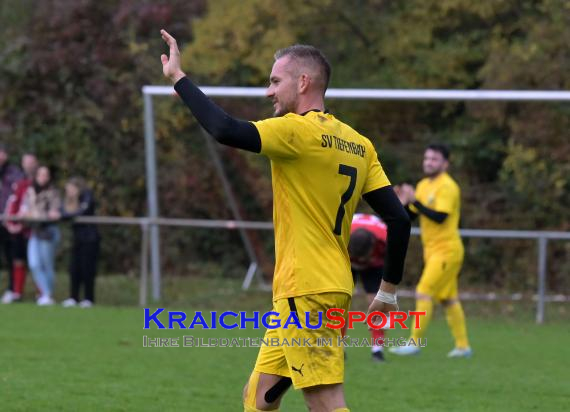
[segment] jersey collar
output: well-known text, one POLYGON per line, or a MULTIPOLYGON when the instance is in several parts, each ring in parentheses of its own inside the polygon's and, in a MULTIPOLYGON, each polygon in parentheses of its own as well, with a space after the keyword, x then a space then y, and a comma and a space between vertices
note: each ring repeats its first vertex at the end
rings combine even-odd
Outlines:
MULTIPOLYGON (((322 112, 321 110, 317 109, 312 109, 310 110, 309 110, 305 112, 300 114, 301 116, 305 116, 307 114, 311 112, 322 112)), ((326 108, 324 112, 326 114, 330 114, 330 113, 326 108)))

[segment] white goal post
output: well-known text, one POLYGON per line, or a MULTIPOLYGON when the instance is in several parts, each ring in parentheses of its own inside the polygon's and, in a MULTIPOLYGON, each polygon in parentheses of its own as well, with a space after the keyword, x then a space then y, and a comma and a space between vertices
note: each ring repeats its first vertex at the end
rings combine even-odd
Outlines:
MULTIPOLYGON (((387 89, 347 89, 334 88, 327 90, 326 99, 363 100, 379 100, 438 101, 475 101, 570 102, 570 91, 530 90, 417 90, 387 89)), ((142 87, 144 103, 144 122, 148 216, 149 222, 157 222, 160 217, 158 201, 153 100, 153 96, 175 96, 174 87, 147 85, 142 87)), ((152 296, 155 301, 160 300, 161 267, 160 260, 159 223, 150 223, 150 264, 152 283, 152 296)), ((266 88, 258 87, 220 87, 202 86, 201 90, 210 97, 248 98, 260 98, 265 97, 266 88)), ((214 145, 210 139, 206 139, 209 152, 213 159, 217 172, 221 179, 226 196, 235 221, 239 222, 243 221, 236 205, 232 190, 226 177, 225 172, 214 145)), ((238 229, 251 262, 244 280, 243 288, 247 289, 255 275, 259 273, 255 252, 245 231, 248 225, 239 225, 238 229)), ((544 296, 546 269, 546 241, 536 232, 533 238, 539 239, 539 295, 544 296)), ((228 228, 225 224, 215 225, 216 221, 212 221, 212 227, 228 228)), ((536 319, 544 317, 539 304, 539 312, 536 319)), ((258 279, 263 283, 262 276, 258 279)))

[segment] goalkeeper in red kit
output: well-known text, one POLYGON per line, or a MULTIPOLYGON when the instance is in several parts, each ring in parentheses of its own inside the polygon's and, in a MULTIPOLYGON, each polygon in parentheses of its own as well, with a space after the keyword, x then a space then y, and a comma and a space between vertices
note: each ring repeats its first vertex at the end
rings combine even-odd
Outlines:
MULTIPOLYGON (((356 285, 359 279, 366 293, 368 306, 373 302, 382 279, 386 249, 387 227, 381 219, 373 215, 365 214, 355 214, 352 221, 350 239, 348 250, 350 257, 354 284, 356 285)), ((383 349, 384 330, 371 329, 371 336, 373 341, 372 352, 372 361, 385 361, 383 349)))

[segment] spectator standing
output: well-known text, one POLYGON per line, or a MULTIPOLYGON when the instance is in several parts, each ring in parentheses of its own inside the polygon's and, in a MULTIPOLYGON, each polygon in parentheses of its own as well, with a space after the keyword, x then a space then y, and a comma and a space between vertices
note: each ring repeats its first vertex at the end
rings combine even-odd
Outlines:
MULTIPOLYGON (((19 167, 9 162, 9 156, 7 147, 0 143, 0 211, 4 212, 9 198, 12 194, 16 183, 23 178, 23 174, 19 167)), ((12 247, 11 236, 5 225, 0 225, 0 254, 4 254, 4 264, 8 280, 7 288, 2 298, 2 301, 9 299, 13 291, 12 272, 12 247)))
POLYGON ((55 255, 57 246, 60 240, 60 233, 56 222, 60 216, 61 199, 57 190, 53 185, 50 170, 47 166, 40 166, 35 175, 33 183, 26 192, 20 214, 23 218, 32 219, 30 223, 31 229, 31 235, 28 245, 28 263, 36 284, 40 292, 40 296, 37 300, 37 304, 41 306, 54 304, 53 295, 55 279, 55 255))
MULTIPOLYGON (((24 288, 26 276, 27 248, 30 235, 30 230, 23 222, 7 220, 4 225, 10 234, 10 239, 12 247, 11 253, 13 260, 11 279, 12 290, 7 290, 2 299, 2 303, 10 303, 21 300, 24 288)), ((16 183, 13 193, 8 199, 5 210, 5 216, 12 217, 19 215, 25 193, 31 185, 38 167, 37 157, 33 154, 28 152, 22 156, 21 165, 24 172, 24 177, 16 183)))
MULTIPOLYGON (((78 305, 83 308, 91 307, 94 302, 94 294, 97 263, 99 252, 100 236, 96 225, 87 223, 74 223, 72 225, 72 248, 69 272, 70 276, 70 297, 61 303, 65 307, 72 307, 78 305), (80 288, 84 286, 84 299, 80 301, 80 288)), ((75 177, 66 182, 64 200, 61 212, 62 219, 69 219, 81 216, 93 216, 95 212, 95 203, 92 191, 87 188, 85 182, 82 178, 75 177)))

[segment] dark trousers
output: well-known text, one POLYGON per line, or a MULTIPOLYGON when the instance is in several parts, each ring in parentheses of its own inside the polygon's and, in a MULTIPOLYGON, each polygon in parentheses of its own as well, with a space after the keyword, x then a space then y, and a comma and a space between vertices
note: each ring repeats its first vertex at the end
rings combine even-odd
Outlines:
POLYGON ((7 275, 8 281, 8 286, 6 290, 13 291, 13 280, 12 271, 13 267, 12 248, 12 236, 4 226, 0 224, 0 254, 2 254, 2 269, 4 269, 7 275))
POLYGON ((97 264, 99 252, 99 241, 92 241, 88 242, 73 242, 70 266, 71 288, 71 297, 79 302, 80 288, 84 284, 84 299, 94 302, 95 277, 97 270, 97 264))

